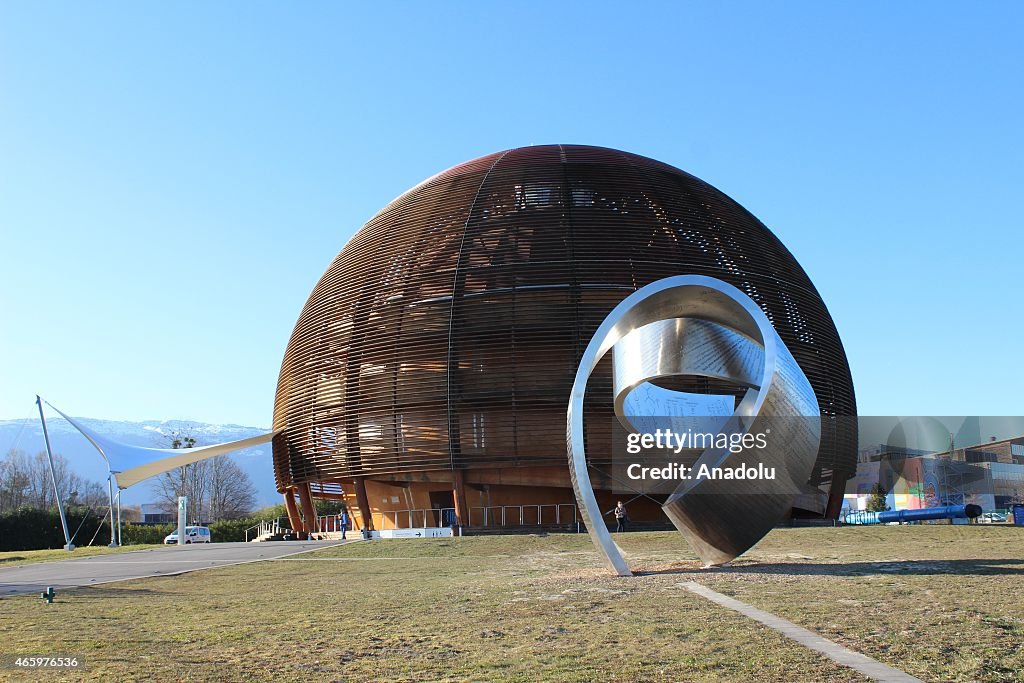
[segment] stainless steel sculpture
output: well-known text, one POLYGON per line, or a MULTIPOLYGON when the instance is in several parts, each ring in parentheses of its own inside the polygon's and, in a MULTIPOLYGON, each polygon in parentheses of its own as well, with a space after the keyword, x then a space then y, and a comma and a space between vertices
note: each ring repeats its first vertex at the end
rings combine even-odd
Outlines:
MULTIPOLYGON (((630 431, 642 431, 642 400, 629 407, 632 392, 661 377, 693 375, 723 379, 747 389, 732 415, 721 417, 721 432, 750 434, 772 432, 765 448, 734 453, 725 448, 707 448, 693 466, 726 467, 750 463, 752 454, 767 467, 775 467, 776 479, 750 479, 738 493, 736 482, 713 479, 685 479, 666 500, 662 509, 706 565, 727 563, 753 546, 784 517, 793 499, 811 475, 821 439, 820 409, 807 379, 761 308, 738 288, 711 277, 688 275, 666 278, 647 285, 626 298, 605 318, 584 352, 572 389, 567 413, 567 442, 570 470, 579 508, 593 542, 619 576, 632 573, 605 525, 590 480, 584 444, 583 410, 587 381, 602 357, 614 348, 614 397, 616 417, 630 431)), ((684 396, 661 390, 646 393, 647 409, 678 416, 684 396)))

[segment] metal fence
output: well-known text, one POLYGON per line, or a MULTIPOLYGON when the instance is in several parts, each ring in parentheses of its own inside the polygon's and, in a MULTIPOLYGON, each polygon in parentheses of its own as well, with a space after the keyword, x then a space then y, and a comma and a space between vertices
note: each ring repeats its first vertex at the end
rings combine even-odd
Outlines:
POLYGON ((353 521, 352 517, 348 517, 347 524, 343 524, 342 515, 338 514, 332 515, 323 515, 317 517, 317 524, 316 528, 318 532, 340 532, 344 529, 350 531, 353 527, 353 521))
POLYGON ((550 525, 561 526, 576 525, 578 521, 576 504, 567 504, 525 505, 515 505, 471 507, 469 517, 469 526, 490 527, 544 526, 550 525))
MULTIPOLYGON (((456 526, 463 522, 463 526, 501 528, 548 526, 577 526, 578 520, 576 504, 515 505, 471 507, 467 520, 459 520, 455 508, 438 508, 391 510, 379 512, 383 527, 389 526, 396 529, 409 528, 438 528, 456 526)), ((318 517, 321 531, 341 530, 334 516, 318 517)))
POLYGON ((389 510, 380 512, 383 521, 382 528, 389 520, 394 528, 426 528, 431 527, 436 528, 458 526, 458 519, 454 508, 428 508, 423 509, 389 510))
POLYGON ((245 540, 247 543, 250 539, 250 534, 252 534, 253 540, 265 537, 276 535, 288 527, 282 527, 280 518, 271 520, 265 520, 245 530, 245 540))

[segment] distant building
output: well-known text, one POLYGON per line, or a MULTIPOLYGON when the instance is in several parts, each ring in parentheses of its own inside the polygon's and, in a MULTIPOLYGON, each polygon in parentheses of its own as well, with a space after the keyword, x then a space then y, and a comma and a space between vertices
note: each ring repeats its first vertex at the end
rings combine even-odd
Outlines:
MULTIPOLYGON (((952 453, 952 459, 970 463, 997 463, 1019 465, 1024 465, 1024 435, 1009 439, 997 440, 993 437, 986 443, 955 449, 952 453)), ((938 457, 950 457, 949 451, 938 455, 938 457)))
POLYGON ((1014 504, 1024 503, 1024 436, 997 440, 936 453, 885 445, 859 450, 857 474, 847 483, 846 504, 851 510, 864 510, 873 487, 879 483, 888 494, 888 503, 891 509, 914 509, 956 504, 977 504, 987 511, 1007 509, 1014 504))
POLYGON ((172 513, 167 512, 161 504, 149 503, 145 503, 140 505, 141 513, 141 524, 157 524, 174 523, 177 517, 172 513))

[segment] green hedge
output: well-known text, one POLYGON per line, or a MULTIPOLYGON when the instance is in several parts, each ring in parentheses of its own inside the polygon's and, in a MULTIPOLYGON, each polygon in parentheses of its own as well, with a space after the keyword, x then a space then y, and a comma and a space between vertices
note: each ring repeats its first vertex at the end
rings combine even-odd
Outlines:
MULTIPOLYGON (((0 551, 12 551, 62 548, 65 542, 59 515, 56 509, 44 510, 32 508, 24 508, 11 512, 0 514, 0 551)), ((83 507, 73 507, 67 513, 68 525, 76 546, 87 546, 99 527, 93 546, 104 546, 110 544, 110 529, 101 514, 83 507)), ((209 524, 213 542, 245 541, 245 530, 258 524, 262 521, 282 518, 283 525, 287 525, 283 504, 262 509, 245 519, 217 521, 209 524)), ((175 532, 177 527, 173 524, 143 525, 123 523, 121 532, 123 545, 160 544, 166 535, 175 532)))
MULTIPOLYGON (((122 538, 125 545, 133 544, 162 543, 165 536, 177 531, 176 525, 168 524, 150 526, 134 525, 125 525, 122 530, 122 538)), ((262 520, 251 518, 235 520, 224 520, 207 524, 211 531, 211 538, 213 542, 222 542, 245 541, 245 530, 258 524, 262 520)), ((250 533, 250 539, 254 535, 250 533)))
MULTIPOLYGON (((160 525, 125 525, 122 530, 122 538, 125 545, 137 544, 162 543, 165 536, 176 532, 178 526, 171 524, 162 524, 160 525)), ((233 520, 224 520, 208 524, 213 542, 245 541, 245 530, 258 524, 262 520, 251 518, 233 520)), ((254 535, 250 532, 250 538, 254 535)))
MULTIPOLYGON (((63 548, 65 541, 59 514, 55 508, 47 510, 31 508, 22 508, 15 511, 0 514, 0 551, 13 551, 63 548)), ((75 546, 86 546, 102 525, 93 545, 106 545, 110 543, 110 528, 97 513, 83 507, 71 507, 66 514, 70 534, 74 536, 75 546)))
POLYGON ((224 520, 210 523, 211 537, 213 542, 227 542, 242 541, 246 540, 244 531, 248 528, 258 524, 261 520, 249 518, 244 519, 232 520, 224 520))
POLYGON ((123 545, 156 544, 163 543, 166 536, 176 531, 176 526, 171 524, 148 525, 128 524, 123 524, 121 532, 122 542, 123 545))

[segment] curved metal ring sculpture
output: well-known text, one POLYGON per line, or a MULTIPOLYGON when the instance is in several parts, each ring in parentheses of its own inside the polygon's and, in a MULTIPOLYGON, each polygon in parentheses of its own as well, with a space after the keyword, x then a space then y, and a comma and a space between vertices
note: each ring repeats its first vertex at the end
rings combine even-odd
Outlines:
MULTIPOLYGON (((618 575, 628 576, 632 573, 603 521, 589 475, 584 444, 583 411, 587 381, 604 354, 614 349, 615 413, 621 423, 632 431, 639 431, 627 411, 633 391, 655 379, 681 375, 696 375, 726 380, 747 389, 732 415, 722 419, 721 433, 743 434, 772 433, 765 447, 735 453, 726 448, 707 448, 693 467, 721 468, 749 465, 752 453, 766 467, 775 467, 776 479, 745 480, 745 490, 737 492, 736 482, 708 478, 683 480, 663 505, 663 510, 707 566, 726 563, 749 549, 785 517, 794 497, 809 479, 821 441, 820 409, 810 384, 761 308, 741 290, 715 278, 689 275, 665 278, 639 289, 616 306, 599 327, 584 352, 572 387, 567 416, 567 442, 570 470, 580 512, 595 545, 618 575)), ((672 415, 673 392, 658 390, 662 398, 658 409, 672 415)))

